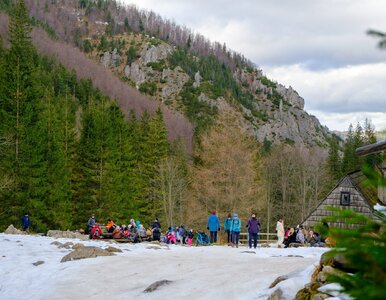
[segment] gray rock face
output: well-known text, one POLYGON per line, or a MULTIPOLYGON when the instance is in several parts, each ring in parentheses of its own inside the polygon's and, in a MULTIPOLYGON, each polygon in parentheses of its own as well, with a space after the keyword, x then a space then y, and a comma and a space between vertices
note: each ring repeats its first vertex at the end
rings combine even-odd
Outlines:
POLYGON ((115 254, 103 249, 101 249, 97 247, 88 247, 84 246, 86 247, 81 247, 76 249, 62 258, 61 263, 69 261, 82 259, 89 258, 94 258, 100 256, 110 256, 115 255, 115 254))
POLYGON ((124 70, 125 75, 138 85, 146 81, 146 75, 145 71, 138 62, 133 62, 130 67, 127 65, 124 70))
POLYGON ((195 74, 194 79, 195 77, 195 82, 193 83, 193 87, 196 88, 200 86, 200 84, 202 77, 200 75, 199 71, 195 74))
POLYGON ((169 69, 164 69, 162 73, 162 80, 165 80, 166 82, 165 86, 162 89, 161 96, 164 98, 168 98, 172 96, 173 95, 178 95, 181 91, 186 82, 188 82, 190 78, 189 77, 182 69, 181 67, 177 67, 173 70, 169 69))
POLYGON ((106 68, 110 66, 111 60, 111 56, 110 52, 106 51, 108 52, 105 52, 101 58, 101 62, 106 68))
POLYGON ((112 53, 111 56, 111 62, 113 67, 115 67, 119 66, 121 62, 121 58, 117 51, 117 49, 115 48, 112 53))
POLYGON ((301 109, 304 109, 304 99, 301 97, 299 95, 291 86, 288 88, 287 89, 284 85, 278 84, 276 90, 280 95, 292 105, 301 109))
POLYGON ((165 59, 169 56, 168 55, 172 53, 173 49, 170 45, 163 43, 157 46, 151 45, 149 45, 142 50, 141 54, 141 58, 143 62, 145 65, 150 62, 155 62, 160 60, 165 59))
POLYGON ((116 48, 111 52, 105 52, 101 58, 101 62, 106 68, 112 66, 112 67, 116 67, 120 64, 121 60, 121 58, 119 54, 118 55, 117 50, 116 48))

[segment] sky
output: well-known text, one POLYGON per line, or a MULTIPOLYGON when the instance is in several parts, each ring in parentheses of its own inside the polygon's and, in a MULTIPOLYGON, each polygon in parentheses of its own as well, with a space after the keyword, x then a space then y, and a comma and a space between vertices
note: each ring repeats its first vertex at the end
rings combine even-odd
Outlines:
POLYGON ((345 131, 350 124, 364 123, 365 118, 369 118, 378 130, 386 129, 386 50, 377 49, 377 39, 366 34, 368 28, 386 32, 386 0, 325 0, 321 1, 299 0, 241 0, 237 1, 231 0, 120 0, 147 10, 152 10, 164 17, 204 35, 211 40, 226 44, 228 48, 243 54, 260 68, 270 78, 287 86, 292 86, 305 100, 305 110, 316 117, 331 130, 345 131))

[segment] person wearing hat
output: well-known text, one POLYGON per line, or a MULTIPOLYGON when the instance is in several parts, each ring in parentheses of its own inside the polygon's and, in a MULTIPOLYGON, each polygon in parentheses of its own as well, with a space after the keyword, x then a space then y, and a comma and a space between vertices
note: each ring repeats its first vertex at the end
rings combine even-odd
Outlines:
POLYGON ((260 226, 261 226, 258 218, 255 217, 257 216, 253 213, 247 223, 246 228, 248 228, 249 238, 249 248, 252 248, 252 239, 253 241, 254 248, 255 250, 257 246, 257 242, 258 234, 260 230, 260 226))
POLYGON ((30 223, 30 219, 28 213, 25 213, 22 218, 21 220, 22 226, 22 230, 28 232, 29 232, 30 223))
POLYGON ((217 232, 220 231, 220 222, 218 216, 216 215, 216 211, 213 211, 211 215, 208 219, 207 226, 207 228, 210 232, 210 243, 216 243, 217 241, 217 232))
POLYGON ((237 213, 234 213, 231 225, 230 230, 232 233, 232 238, 233 248, 235 245, 237 249, 238 247, 239 237, 241 229, 241 222, 239 218, 237 213))
POLYGON ((92 214, 88 221, 87 227, 87 231, 86 234, 90 233, 92 229, 95 224, 96 223, 94 214, 92 214))

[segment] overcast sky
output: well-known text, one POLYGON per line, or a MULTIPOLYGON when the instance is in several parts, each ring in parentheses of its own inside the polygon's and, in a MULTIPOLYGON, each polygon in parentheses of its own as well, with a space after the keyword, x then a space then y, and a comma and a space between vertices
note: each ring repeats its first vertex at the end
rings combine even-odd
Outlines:
POLYGON ((122 0, 127 3, 136 5, 140 8, 148 9, 204 35, 213 41, 224 43, 230 48, 243 54, 261 68, 268 77, 287 86, 291 85, 305 100, 305 110, 314 115, 332 130, 347 130, 349 123, 363 122, 366 117, 371 119, 377 130, 386 129, 386 50, 381 51, 376 47, 377 39, 365 35, 369 28, 386 32, 386 0, 325 0, 321 1, 299 0, 235 0, 122 0))

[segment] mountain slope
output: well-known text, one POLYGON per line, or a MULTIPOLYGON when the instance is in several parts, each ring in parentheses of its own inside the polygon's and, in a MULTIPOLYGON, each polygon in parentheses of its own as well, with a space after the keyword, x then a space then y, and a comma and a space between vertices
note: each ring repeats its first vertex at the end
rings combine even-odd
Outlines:
MULTIPOLYGON (((119 80, 110 72, 103 67, 93 62, 76 48, 68 44, 59 41, 55 41, 50 38, 45 31, 40 28, 34 28, 32 32, 32 38, 34 45, 40 53, 55 57, 57 61, 69 69, 73 69, 76 73, 78 78, 92 79, 93 85, 111 98, 116 99, 124 114, 128 116, 132 109, 139 118, 146 109, 152 116, 159 106, 164 114, 165 123, 168 130, 169 138, 173 140, 179 137, 183 139, 188 148, 191 150, 193 133, 193 128, 189 121, 180 113, 170 110, 165 106, 143 95, 133 88, 119 80)), ((0 13, 0 32, 3 37, 7 38, 8 26, 8 16, 4 14, 0 13)))
POLYGON ((304 111, 304 100, 291 87, 287 88, 266 78, 262 72, 243 56, 218 43, 212 43, 199 34, 193 34, 190 30, 163 19, 154 13, 139 10, 135 7, 124 7, 113 1, 64 1, 58 0, 51 3, 29 0, 31 15, 53 28, 58 39, 75 44, 91 57, 136 88, 169 106, 171 109, 183 112, 196 127, 198 131, 214 122, 215 115, 224 109, 231 107, 235 114, 241 115, 240 125, 244 131, 261 142, 265 140, 274 143, 302 144, 310 147, 327 148, 328 129, 323 127, 315 117, 304 111))

